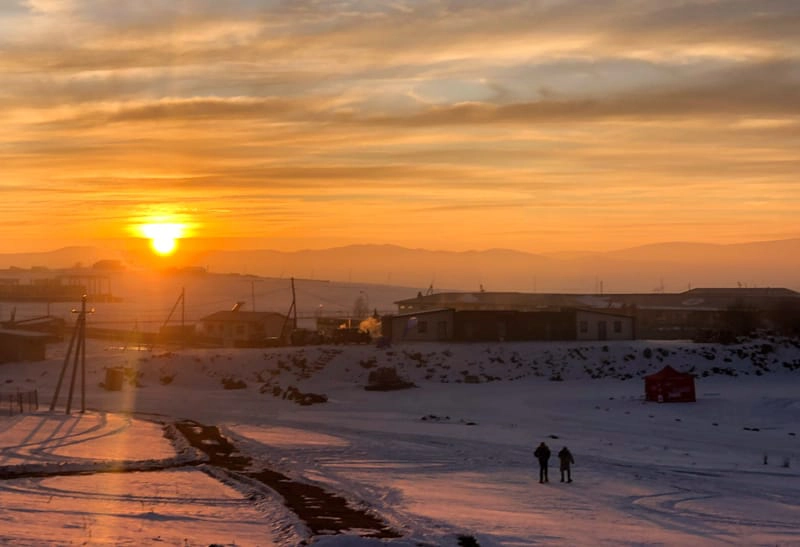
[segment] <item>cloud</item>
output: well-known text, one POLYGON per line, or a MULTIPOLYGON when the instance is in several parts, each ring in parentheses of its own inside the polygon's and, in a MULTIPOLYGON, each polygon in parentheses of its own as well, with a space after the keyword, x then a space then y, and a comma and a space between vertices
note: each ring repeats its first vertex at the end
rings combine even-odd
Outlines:
POLYGON ((592 121, 606 119, 666 117, 712 117, 717 116, 800 115, 800 64, 793 61, 778 61, 763 63, 754 63, 736 67, 710 75, 704 80, 656 88, 645 88, 621 91, 612 95, 579 99, 542 98, 541 100, 503 104, 472 102, 431 107, 424 111, 407 117, 387 117, 374 119, 379 123, 409 125, 466 125, 500 123, 509 124, 592 121))
POLYGON ((501 231, 519 234, 516 245, 529 245, 522 234, 564 234, 576 242, 587 218, 593 230, 618 236, 629 225, 654 234, 648 223, 696 235, 690 228, 717 222, 719 233, 758 224, 762 233, 780 233, 795 200, 800 92, 799 4, 790 0, 534 1, 301 1, 211 0, 111 3, 99 0, 38 0, 0 5, 0 113, 5 121, 0 148, 6 200, 0 213, 15 218, 62 218, 59 232, 70 233, 70 223, 91 226, 92 216, 112 222, 160 200, 203 212, 222 229, 263 234, 276 225, 345 236, 356 212, 371 219, 374 238, 402 232, 421 238, 438 229, 451 238, 488 242, 501 231), (484 227, 472 227, 475 213, 482 215, 484 227), (94 206, 82 217, 81 202, 94 206))
POLYGON ((281 99, 252 99, 244 97, 225 98, 213 98, 167 99, 148 104, 131 106, 124 105, 108 117, 108 122, 176 120, 256 118, 276 115, 285 116, 296 110, 295 103, 289 100, 281 99))
MULTIPOLYGON (((800 111, 800 65, 792 60, 775 61, 742 64, 711 72, 698 80, 688 81, 679 78, 656 87, 644 85, 634 89, 618 89, 594 96, 570 97, 570 92, 546 94, 537 99, 501 103, 476 101, 427 105, 419 102, 409 103, 395 112, 365 97, 345 103, 331 95, 258 97, 241 96, 229 97, 167 97, 158 99, 92 103, 90 94, 103 92, 84 86, 86 106, 69 117, 48 121, 55 127, 76 128, 113 123, 143 122, 160 123, 165 121, 189 123, 206 120, 236 121, 244 120, 361 126, 398 126, 411 127, 515 125, 542 123, 589 123, 606 120, 646 120, 656 118, 760 117, 797 116, 800 111)), ((18 104, 0 99, 0 103, 11 109, 18 104)), ((107 96, 113 96, 113 83, 107 96)), ((84 101, 71 101, 78 105, 84 101)))

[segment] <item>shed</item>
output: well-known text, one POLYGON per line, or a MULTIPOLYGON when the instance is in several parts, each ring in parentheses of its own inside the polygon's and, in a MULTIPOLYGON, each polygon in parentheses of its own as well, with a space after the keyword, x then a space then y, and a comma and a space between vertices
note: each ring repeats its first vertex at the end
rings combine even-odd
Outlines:
POLYGON ((645 393, 647 401, 662 402, 696 402, 694 381, 695 375, 678 371, 667 364, 662 370, 644 377, 645 383, 645 393))
POLYGON ((51 340, 51 336, 45 333, 12 329, 0 329, 0 362, 40 361, 45 359, 46 344, 51 340))

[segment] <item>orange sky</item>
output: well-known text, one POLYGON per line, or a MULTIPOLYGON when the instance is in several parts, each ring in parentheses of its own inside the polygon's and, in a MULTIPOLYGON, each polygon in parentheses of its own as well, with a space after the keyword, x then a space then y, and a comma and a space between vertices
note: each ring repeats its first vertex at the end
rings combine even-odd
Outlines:
POLYGON ((0 4, 0 192, 1 252, 49 250, 68 245, 123 245, 132 225, 157 219, 186 224, 194 237, 219 238, 230 248, 303 249, 362 243, 388 243, 418 248, 460 250, 503 247, 533 252, 615 249, 662 241, 727 243, 800 237, 800 3, 791 0, 515 1, 408 1, 272 2, 255 0, 115 2, 96 0, 6 0, 0 4))

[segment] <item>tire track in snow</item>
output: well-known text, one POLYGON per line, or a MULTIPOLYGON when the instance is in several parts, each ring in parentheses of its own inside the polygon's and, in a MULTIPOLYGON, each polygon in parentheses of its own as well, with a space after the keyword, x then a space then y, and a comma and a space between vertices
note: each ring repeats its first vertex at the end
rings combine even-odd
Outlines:
POLYGON ((607 462, 609 470, 613 469, 616 473, 633 474, 637 479, 647 483, 673 483, 671 490, 643 496, 633 496, 626 499, 626 503, 638 514, 642 509, 652 516, 658 516, 661 521, 685 529, 689 526, 711 528, 715 525, 774 529, 780 531, 800 533, 800 522, 793 520, 770 519, 749 517, 745 514, 727 515, 705 511, 697 507, 689 507, 692 503, 728 499, 737 499, 742 508, 746 508, 749 498, 752 504, 762 499, 772 499, 779 495, 787 505, 795 504, 799 498, 796 492, 777 492, 769 486, 760 486, 748 483, 747 498, 742 498, 742 488, 730 485, 726 471, 710 469, 699 471, 691 469, 664 467, 653 469, 643 465, 622 464, 618 462, 607 462), (691 488, 680 485, 687 480, 687 475, 691 475, 691 488))

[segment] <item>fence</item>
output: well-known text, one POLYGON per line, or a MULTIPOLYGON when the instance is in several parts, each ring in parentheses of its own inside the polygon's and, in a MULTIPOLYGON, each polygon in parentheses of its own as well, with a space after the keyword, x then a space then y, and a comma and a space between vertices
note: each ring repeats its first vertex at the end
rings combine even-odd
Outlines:
POLYGON ((10 417, 16 413, 20 414, 25 413, 27 407, 27 412, 33 412, 39 410, 38 394, 38 390, 34 390, 25 392, 19 391, 12 393, 0 393, 0 411, 6 408, 10 417))

